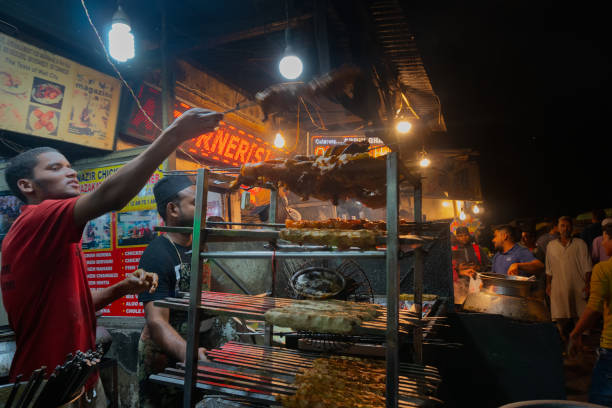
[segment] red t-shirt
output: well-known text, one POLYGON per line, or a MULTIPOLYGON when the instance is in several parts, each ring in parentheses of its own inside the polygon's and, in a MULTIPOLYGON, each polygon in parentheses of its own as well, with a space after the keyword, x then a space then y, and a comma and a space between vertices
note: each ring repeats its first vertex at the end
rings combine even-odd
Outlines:
MULTIPOLYGON (((16 351, 10 370, 10 378, 13 382, 17 374, 23 374, 26 380, 35 369, 46 366, 48 375, 59 365, 63 364, 68 353, 95 349, 95 312, 89 287, 87 282, 85 264, 80 245, 83 227, 75 225, 73 211, 78 197, 61 200, 46 200, 39 204, 23 206, 20 215, 13 224, 2 243, 1 270, 1 284, 3 300, 8 316, 10 325, 16 334, 16 351)), ((94 375, 88 385, 98 378, 94 375)))

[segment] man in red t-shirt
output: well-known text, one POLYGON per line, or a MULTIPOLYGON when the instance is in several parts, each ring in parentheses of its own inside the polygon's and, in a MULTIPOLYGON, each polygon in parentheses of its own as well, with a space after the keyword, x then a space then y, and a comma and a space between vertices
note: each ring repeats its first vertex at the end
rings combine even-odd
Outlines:
MULTIPOLYGON (((27 379, 35 369, 46 366, 48 375, 59 364, 63 363, 67 354, 95 348, 95 312, 122 296, 156 289, 158 276, 141 271, 131 275, 117 284, 91 293, 87 282, 85 265, 80 246, 83 230, 87 222, 111 211, 120 210, 138 193, 164 159, 185 141, 214 129, 223 115, 196 107, 186 112, 169 126, 145 151, 125 165, 111 177, 106 180, 93 192, 81 196, 76 172, 64 156, 54 149, 45 147, 29 150, 12 159, 5 171, 6 180, 13 193, 27 203, 2 242, 2 262, 0 279, 3 299, 11 327, 15 331, 17 349, 10 369, 10 378, 13 382, 19 373, 27 379)), ((97 375, 87 383, 90 390, 97 380, 97 375)))

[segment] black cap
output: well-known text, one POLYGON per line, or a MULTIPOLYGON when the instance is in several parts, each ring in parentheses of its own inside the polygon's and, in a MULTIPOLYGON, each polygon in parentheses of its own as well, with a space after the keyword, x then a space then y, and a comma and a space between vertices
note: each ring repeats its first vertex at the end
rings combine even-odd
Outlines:
POLYGON ((181 191, 195 184, 190 177, 183 175, 167 175, 157 182, 153 188, 153 193, 158 204, 164 203, 169 201, 177 195, 181 191))
POLYGON ((456 228, 455 233, 457 235, 461 234, 465 234, 470 235, 469 230, 468 228, 464 226, 459 226, 461 227, 456 228))

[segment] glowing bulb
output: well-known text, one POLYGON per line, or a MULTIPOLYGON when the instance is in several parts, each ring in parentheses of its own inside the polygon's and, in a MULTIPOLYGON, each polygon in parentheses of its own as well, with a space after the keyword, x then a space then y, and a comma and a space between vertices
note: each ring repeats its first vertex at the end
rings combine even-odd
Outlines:
POLYGON ((403 120, 400 121, 396 123, 396 129, 399 133, 404 134, 408 133, 411 129, 412 125, 410 122, 403 120))
POLYGON ((114 59, 121 62, 125 62, 135 56, 134 40, 134 36, 131 32, 131 27, 127 24, 123 22, 112 23, 112 27, 108 34, 109 42, 109 54, 114 59))
POLYGON ((478 214, 480 211, 480 207, 479 209, 478 205, 474 205, 472 211, 473 209, 473 213, 476 214, 478 214))
POLYGON ((428 167, 431 163, 431 162, 427 157, 423 157, 420 161, 419 163, 420 167, 424 167, 422 168, 428 167))
POLYGON ((443 207, 448 207, 450 206, 450 202, 446 201, 443 201, 442 204, 443 207))
POLYGON ((459 216, 460 220, 464 221, 466 219, 466 215, 464 211, 462 210, 459 216))
POLYGON ((285 145, 285 140, 281 134, 280 132, 276 134, 274 142, 275 147, 279 148, 279 149, 284 147, 285 145))
POLYGON ((279 70, 283 77, 292 80, 298 78, 302 74, 303 68, 303 64, 300 58, 294 55, 287 55, 280 60, 279 66, 279 70))

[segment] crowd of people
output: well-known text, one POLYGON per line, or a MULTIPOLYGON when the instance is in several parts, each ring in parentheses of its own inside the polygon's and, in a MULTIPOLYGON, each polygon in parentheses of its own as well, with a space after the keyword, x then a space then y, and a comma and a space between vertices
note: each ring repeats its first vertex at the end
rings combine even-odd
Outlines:
POLYGON ((477 272, 486 272, 504 275, 534 276, 538 284, 532 293, 533 297, 543 297, 549 307, 551 319, 556 323, 564 349, 572 356, 582 350, 582 336, 590 329, 603 327, 600 345, 589 397, 590 401, 612 407, 612 316, 611 306, 612 300, 612 218, 607 218, 604 210, 594 210, 590 223, 579 230, 571 217, 564 216, 546 223, 538 230, 525 223, 520 223, 478 228, 473 237, 465 226, 456 229, 452 248, 453 260, 453 276, 455 281, 475 280, 477 272))

